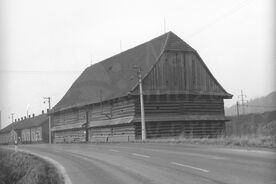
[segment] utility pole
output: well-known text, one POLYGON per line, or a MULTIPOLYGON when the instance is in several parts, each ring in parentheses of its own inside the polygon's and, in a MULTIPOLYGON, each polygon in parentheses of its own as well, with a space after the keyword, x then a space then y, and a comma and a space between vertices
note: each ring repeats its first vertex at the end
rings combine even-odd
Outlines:
POLYGON ((17 142, 15 133, 13 124, 14 120, 14 113, 11 113, 12 125, 11 123, 12 127, 12 132, 11 130, 14 144, 14 149, 16 153, 17 150, 17 145, 16 147, 17 142))
POLYGON ((140 100, 141 116, 141 125, 142 141, 146 140, 146 131, 145 118, 144 105, 143 96, 142 83, 141 68, 142 67, 134 67, 134 68, 139 70, 137 71, 138 77, 139 88, 140 96, 140 100))
POLYGON ((1 110, 0 112, 0 131, 2 127, 1 114, 1 110))
MULTIPOLYGON (((44 97, 44 101, 45 100, 44 103, 47 103, 45 102, 47 101, 48 101, 48 110, 49 108, 48 112, 49 114, 49 112, 51 108, 51 97, 44 97)), ((49 116, 49 144, 51 144, 51 116, 48 114, 49 116)))
POLYGON ((14 113, 11 113, 11 114, 12 124, 14 120, 14 113))
POLYGON ((11 116, 9 117, 10 119, 11 117, 12 123, 11 122, 12 129, 11 133, 12 131, 12 135, 14 143, 15 143, 15 136, 13 123, 14 119, 14 113, 11 113, 11 116))
POLYGON ((245 114, 245 103, 248 101, 244 99, 247 97, 244 93, 243 95, 243 90, 241 90, 241 95, 237 96, 240 97, 241 97, 242 113, 245 114))
POLYGON ((27 119, 29 116, 29 109, 30 105, 28 103, 27 108, 27 119))
POLYGON ((237 110, 237 117, 239 117, 239 104, 238 100, 236 104, 237 110))

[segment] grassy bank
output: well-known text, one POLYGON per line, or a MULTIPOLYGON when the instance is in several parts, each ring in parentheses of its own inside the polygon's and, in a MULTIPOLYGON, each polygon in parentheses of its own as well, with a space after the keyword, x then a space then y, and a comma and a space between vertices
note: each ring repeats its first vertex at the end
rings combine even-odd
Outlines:
POLYGON ((64 183, 63 178, 52 164, 40 158, 27 153, 21 152, 16 152, 12 150, 0 149, 0 184, 57 184, 64 183))
MULTIPOLYGON (((179 138, 149 139, 148 139, 142 142, 156 143, 174 143, 179 144, 183 143, 194 144, 202 144, 217 145, 232 146, 247 147, 272 148, 276 148, 276 137, 270 136, 240 136, 242 137, 236 136, 230 136, 232 137, 228 137, 214 138, 213 139, 207 138, 203 138, 191 139, 179 138)), ((143 141, 134 141, 137 142, 141 142, 143 141)))

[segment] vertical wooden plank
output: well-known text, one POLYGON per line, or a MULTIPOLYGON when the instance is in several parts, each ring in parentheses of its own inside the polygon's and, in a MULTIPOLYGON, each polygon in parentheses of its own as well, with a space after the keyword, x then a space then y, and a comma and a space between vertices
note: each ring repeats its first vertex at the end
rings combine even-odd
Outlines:
POLYGON ((186 86, 186 82, 187 84, 186 79, 187 81, 186 76, 186 64, 185 53, 182 54, 183 64, 183 83, 184 81, 183 89, 186 90, 187 89, 186 86))
POLYGON ((182 54, 180 51, 178 54, 177 52, 177 56, 178 70, 178 83, 179 87, 178 90, 181 91, 183 90, 183 80, 182 76, 183 72, 182 74, 183 69, 182 60, 182 54))

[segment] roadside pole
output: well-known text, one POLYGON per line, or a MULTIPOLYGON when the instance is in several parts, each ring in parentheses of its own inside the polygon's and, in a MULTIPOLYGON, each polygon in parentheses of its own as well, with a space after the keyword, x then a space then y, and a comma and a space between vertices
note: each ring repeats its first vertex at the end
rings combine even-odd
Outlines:
POLYGON ((143 95, 142 82, 141 69, 142 68, 138 67, 138 76, 139 88, 140 98, 141 118, 141 127, 142 141, 146 140, 146 132, 145 117, 144 106, 143 95))
MULTIPOLYGON (((49 144, 51 144, 51 117, 49 113, 51 108, 51 97, 44 97, 44 99, 48 101, 48 113, 47 111, 49 118, 49 144)), ((44 102, 45 104, 45 101, 44 102)))

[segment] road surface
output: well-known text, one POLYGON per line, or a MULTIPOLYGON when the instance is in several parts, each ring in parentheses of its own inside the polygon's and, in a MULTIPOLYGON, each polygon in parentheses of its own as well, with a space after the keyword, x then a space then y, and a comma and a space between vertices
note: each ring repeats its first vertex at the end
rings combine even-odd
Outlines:
POLYGON ((65 144, 49 145, 45 144, 37 145, 20 145, 17 149, 27 150, 45 157, 48 157, 56 161, 64 167, 68 176, 73 184, 138 184, 142 183, 151 184, 229 184, 276 184, 276 153, 272 151, 259 151, 235 149, 211 146, 199 145, 162 144, 144 143, 115 143, 113 144, 65 144))

